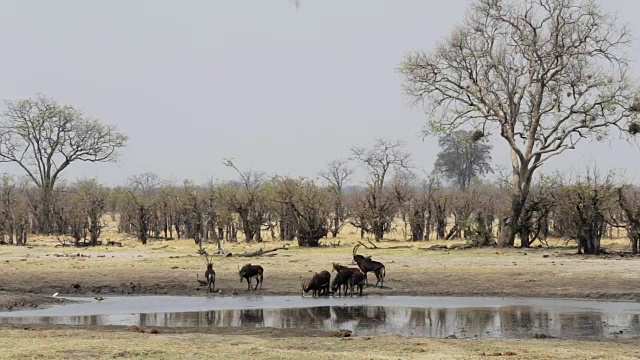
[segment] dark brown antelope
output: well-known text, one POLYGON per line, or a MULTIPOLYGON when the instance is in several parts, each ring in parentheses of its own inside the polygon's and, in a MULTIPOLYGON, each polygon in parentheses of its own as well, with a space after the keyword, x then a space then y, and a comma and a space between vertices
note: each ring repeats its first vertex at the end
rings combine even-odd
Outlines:
POLYGON ((345 296, 346 296, 348 286, 349 278, 351 280, 352 272, 345 270, 341 270, 343 271, 338 271, 331 285, 331 287, 334 297, 336 293, 340 296, 343 291, 345 296))
POLYGON ((243 279, 246 279, 248 284, 248 290, 251 290, 251 278, 256 277, 257 281, 256 285, 253 290, 256 290, 260 284, 260 289, 262 289, 263 277, 263 268, 259 265, 251 265, 250 263, 245 265, 239 270, 240 282, 243 282, 243 279))
POLYGON ((359 296, 362 296, 363 287, 365 282, 365 278, 364 274, 360 271, 359 271, 352 273, 352 274, 348 281, 348 285, 350 292, 350 296, 353 297, 354 286, 355 288, 356 286, 359 290, 359 296))
POLYGON ((357 268, 350 268, 346 266, 344 266, 338 263, 333 263, 332 266, 333 266, 333 270, 339 273, 339 272, 343 271, 347 271, 351 273, 358 271, 360 270, 357 268))
POLYGON ((319 295, 323 295, 328 294, 330 285, 331 275, 328 271, 321 271, 320 273, 316 273, 311 279, 303 280, 302 283, 302 296, 303 296, 310 291, 312 291, 312 296, 315 297, 319 295))
POLYGON ((353 249, 353 259, 356 263, 361 271, 364 273, 365 283, 368 287, 367 273, 372 271, 376 275, 377 281, 374 287, 376 287, 380 282, 380 287, 383 287, 384 278, 386 274, 385 266, 380 262, 372 260, 371 261, 371 257, 366 257, 362 255, 357 254, 357 250, 362 244, 357 244, 353 249))
POLYGON ((361 271, 357 268, 351 268, 341 265, 337 263, 332 263, 333 270, 337 272, 336 276, 332 284, 332 290, 335 296, 336 290, 340 296, 341 289, 343 289, 346 296, 346 294, 348 287, 348 282, 352 275, 357 272, 361 271))
POLYGON ((216 275, 212 265, 213 256, 209 257, 209 256, 206 257, 207 263, 207 269, 205 272, 205 277, 208 287, 208 291, 210 292, 214 292, 215 290, 215 281, 216 275))

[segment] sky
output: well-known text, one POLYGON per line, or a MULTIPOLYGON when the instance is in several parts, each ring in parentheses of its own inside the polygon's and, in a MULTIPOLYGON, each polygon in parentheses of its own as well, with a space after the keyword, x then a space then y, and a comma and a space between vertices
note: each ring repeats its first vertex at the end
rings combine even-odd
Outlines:
MULTIPOLYGON (((403 140, 417 170, 431 171, 438 150, 436 138, 422 140, 418 135, 426 117, 420 110, 409 107, 400 87, 403 80, 396 70, 408 51, 432 49, 463 19, 469 0, 428 1, 420 0, 301 0, 297 9, 292 0, 232 0, 222 1, 118 0, 102 1, 70 0, 3 0, 0 4, 0 39, 3 50, 0 59, 0 100, 15 100, 40 93, 82 110, 87 115, 115 125, 129 137, 129 145, 121 153, 119 164, 76 164, 63 173, 66 180, 94 176, 107 185, 124 184, 130 175, 148 172, 179 182, 186 178, 199 182, 236 178, 234 173, 221 162, 231 157, 240 169, 283 175, 315 177, 331 160, 349 157, 351 147, 370 147, 376 138, 403 140)), ((620 170, 634 183, 640 178, 639 145, 618 141, 608 144, 586 143, 546 164, 546 170, 578 170, 595 161, 602 170, 620 170)), ((620 21, 628 24, 636 37, 640 36, 640 26, 633 16, 640 12, 640 2, 633 0, 602 0, 605 10, 619 13, 620 21)), ((508 151, 501 139, 495 139, 493 158, 496 165, 508 163, 508 151)), ((635 76, 640 75, 640 53, 637 42, 631 54, 635 76)), ((15 166, 0 163, 0 173, 21 174, 15 166)), ((362 171, 355 181, 363 180, 362 171)))

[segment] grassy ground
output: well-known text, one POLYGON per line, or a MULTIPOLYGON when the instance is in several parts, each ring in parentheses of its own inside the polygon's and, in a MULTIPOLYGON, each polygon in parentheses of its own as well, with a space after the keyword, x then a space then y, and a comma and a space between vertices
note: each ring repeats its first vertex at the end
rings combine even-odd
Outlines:
MULTIPOLYGON (((366 339, 358 337, 348 340, 326 337, 293 337, 281 331, 253 334, 251 329, 225 330, 220 333, 203 333, 198 330, 161 329, 161 334, 138 334, 116 329, 96 328, 32 327, 28 330, 13 328, 0 329, 0 358, 82 358, 105 357, 144 358, 224 358, 325 358, 334 356, 358 358, 484 358, 484 354, 515 352, 514 358, 638 358, 640 354, 631 341, 497 340, 433 340, 400 338, 394 336, 366 339)), ((365 294, 408 295, 500 296, 581 298, 640 301, 640 258, 620 255, 588 256, 575 255, 576 248, 564 247, 564 242, 552 240, 553 248, 517 249, 423 250, 432 245, 462 242, 422 242, 387 241, 377 244, 381 248, 360 250, 386 264, 387 274, 384 289, 365 288, 365 294)), ((196 273, 204 274, 205 263, 192 240, 152 241, 145 246, 108 228, 105 238, 124 242, 124 247, 99 247, 84 249, 55 247, 56 239, 38 237, 32 238, 28 247, 0 246, 0 310, 48 304, 55 300, 51 294, 149 294, 204 295, 206 291, 196 282, 196 273)), ((299 294, 300 278, 324 269, 330 270, 332 262, 350 264, 353 244, 360 239, 348 231, 338 239, 341 245, 308 249, 292 244, 289 250, 280 250, 272 255, 252 258, 216 257, 214 263, 220 292, 209 296, 230 296, 247 293, 246 284, 239 283, 238 268, 248 262, 262 265, 265 269, 264 294, 299 294)), ((225 250, 235 254, 283 245, 278 240, 260 244, 225 244, 225 250)), ((626 250, 627 240, 605 240, 603 246, 612 251, 626 250)))
POLYGON ((124 329, 81 329, 69 328, 57 329, 32 327, 25 329, 0 329, 0 359, 76 359, 99 358, 152 359, 245 359, 326 359, 337 358, 360 359, 484 359, 488 358, 529 359, 636 359, 640 357, 640 349, 635 341, 582 341, 525 339, 521 340, 443 339, 423 339, 394 336, 339 338, 328 336, 303 337, 272 330, 256 331, 242 334, 235 331, 212 333, 193 331, 175 331, 160 329, 159 334, 131 332, 124 329))

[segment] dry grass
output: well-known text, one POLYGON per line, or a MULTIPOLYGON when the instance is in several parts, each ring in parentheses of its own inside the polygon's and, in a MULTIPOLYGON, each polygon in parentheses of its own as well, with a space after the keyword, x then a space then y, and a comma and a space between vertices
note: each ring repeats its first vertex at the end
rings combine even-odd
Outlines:
POLYGON ((481 339, 449 340, 405 338, 396 336, 343 338, 321 337, 284 337, 274 334, 265 336, 194 333, 165 333, 155 334, 120 331, 107 331, 65 329, 61 330, 0 330, 0 359, 75 359, 98 358, 165 359, 239 359, 243 358, 262 359, 334 359, 338 358, 361 359, 484 359, 489 358, 534 359, 637 359, 640 355, 640 349, 635 341, 589 341, 541 340, 485 340, 481 339))

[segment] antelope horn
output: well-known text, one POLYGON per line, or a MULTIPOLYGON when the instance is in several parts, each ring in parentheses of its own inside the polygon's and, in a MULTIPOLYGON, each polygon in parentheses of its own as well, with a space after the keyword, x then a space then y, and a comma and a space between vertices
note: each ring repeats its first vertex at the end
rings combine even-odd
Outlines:
POLYGON ((356 244, 353 249, 353 255, 355 256, 357 252, 357 249, 362 245, 360 244, 356 244))

